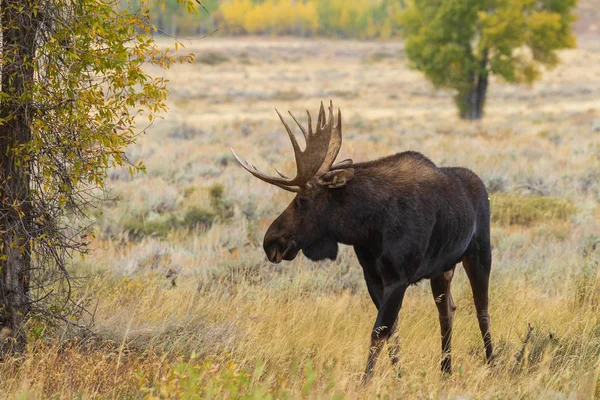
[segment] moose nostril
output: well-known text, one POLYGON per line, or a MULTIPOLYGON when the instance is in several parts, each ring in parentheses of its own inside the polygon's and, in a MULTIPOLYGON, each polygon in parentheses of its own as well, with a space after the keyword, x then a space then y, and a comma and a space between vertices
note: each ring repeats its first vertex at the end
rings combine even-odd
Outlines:
POLYGON ((282 256, 281 252, 277 243, 273 243, 265 247, 265 252, 267 256, 268 260, 274 263, 278 263, 282 261, 282 256))

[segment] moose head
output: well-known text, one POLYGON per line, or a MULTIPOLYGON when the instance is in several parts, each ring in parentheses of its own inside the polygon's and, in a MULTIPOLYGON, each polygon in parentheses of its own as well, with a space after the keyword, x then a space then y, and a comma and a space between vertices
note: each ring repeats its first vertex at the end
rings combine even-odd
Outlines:
POLYGON ((291 116, 302 131, 306 142, 306 148, 301 150, 296 138, 280 113, 276 110, 287 132, 292 144, 295 156, 297 171, 295 178, 289 178, 275 168, 279 176, 269 176, 238 156, 232 148, 231 150, 235 158, 246 170, 259 179, 296 194, 295 198, 277 219, 270 226, 264 238, 263 248, 268 258, 272 263, 279 263, 283 260, 293 260, 301 249, 310 260, 318 260, 328 258, 333 259, 337 257, 338 243, 327 234, 331 207, 328 191, 343 188, 354 176, 352 161, 348 159, 334 165, 342 143, 342 121, 341 112, 338 108, 337 123, 334 125, 333 105, 331 101, 327 119, 323 103, 321 103, 315 132, 313 131, 311 114, 307 111, 308 129, 304 128, 290 112, 291 116))

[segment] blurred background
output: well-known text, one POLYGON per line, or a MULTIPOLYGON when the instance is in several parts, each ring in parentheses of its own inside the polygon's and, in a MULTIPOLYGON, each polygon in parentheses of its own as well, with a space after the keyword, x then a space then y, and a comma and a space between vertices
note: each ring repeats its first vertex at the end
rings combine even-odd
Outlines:
MULTIPOLYGON (((207 34, 217 29, 223 35, 248 35, 275 36, 290 35, 304 37, 321 37, 379 39, 401 38, 403 27, 401 12, 412 2, 405 0, 362 0, 347 2, 340 0, 204 0, 194 7, 200 12, 196 15, 188 13, 186 9, 181 7, 176 0, 166 0, 163 5, 156 2, 149 17, 158 30, 168 34, 190 36, 207 34)), ((576 13, 578 17, 574 27, 578 34, 591 34, 598 33, 598 18, 600 7, 597 0, 579 0, 576 13)), ((476 4, 480 2, 470 2, 476 4)))

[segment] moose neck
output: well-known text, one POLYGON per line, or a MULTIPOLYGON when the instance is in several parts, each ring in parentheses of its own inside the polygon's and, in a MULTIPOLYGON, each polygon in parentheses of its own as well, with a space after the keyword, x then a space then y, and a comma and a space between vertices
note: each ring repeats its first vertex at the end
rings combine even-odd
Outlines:
POLYGON ((332 211, 330 215, 328 230, 333 239, 343 244, 352 245, 361 245, 372 242, 381 236, 380 231, 385 213, 381 213, 381 206, 390 198, 386 192, 381 190, 381 184, 379 176, 370 176, 368 172, 358 170, 354 179, 349 182, 345 187, 331 190, 329 195, 332 206, 332 211))

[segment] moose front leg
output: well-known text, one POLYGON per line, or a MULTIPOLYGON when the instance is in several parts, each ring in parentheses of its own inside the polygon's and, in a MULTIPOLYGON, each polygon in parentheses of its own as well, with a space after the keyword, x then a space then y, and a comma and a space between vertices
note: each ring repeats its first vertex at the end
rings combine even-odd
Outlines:
POLYGON ((364 376, 363 382, 368 381, 372 375, 373 370, 380 352, 385 343, 393 332, 398 315, 400 310, 407 285, 398 283, 384 285, 382 302, 379 307, 378 314, 371 336, 371 345, 364 376))
POLYGON ((354 246, 355 253, 360 264, 363 270, 364 276, 369 294, 378 311, 382 302, 383 294, 383 282, 377 271, 376 258, 369 249, 354 246))
MULTIPOLYGON (((355 246, 355 252, 360 263, 363 269, 365 279, 369 293, 378 311, 383 300, 383 281, 381 277, 377 272, 377 262, 376 258, 369 249, 355 246)), ((397 338, 392 338, 391 343, 388 339, 388 348, 390 360, 395 370, 395 374, 398 378, 400 374, 398 368, 396 368, 399 360, 399 355, 400 347, 397 338)), ((396 330, 397 324, 397 318, 389 333, 390 338, 396 330)))

